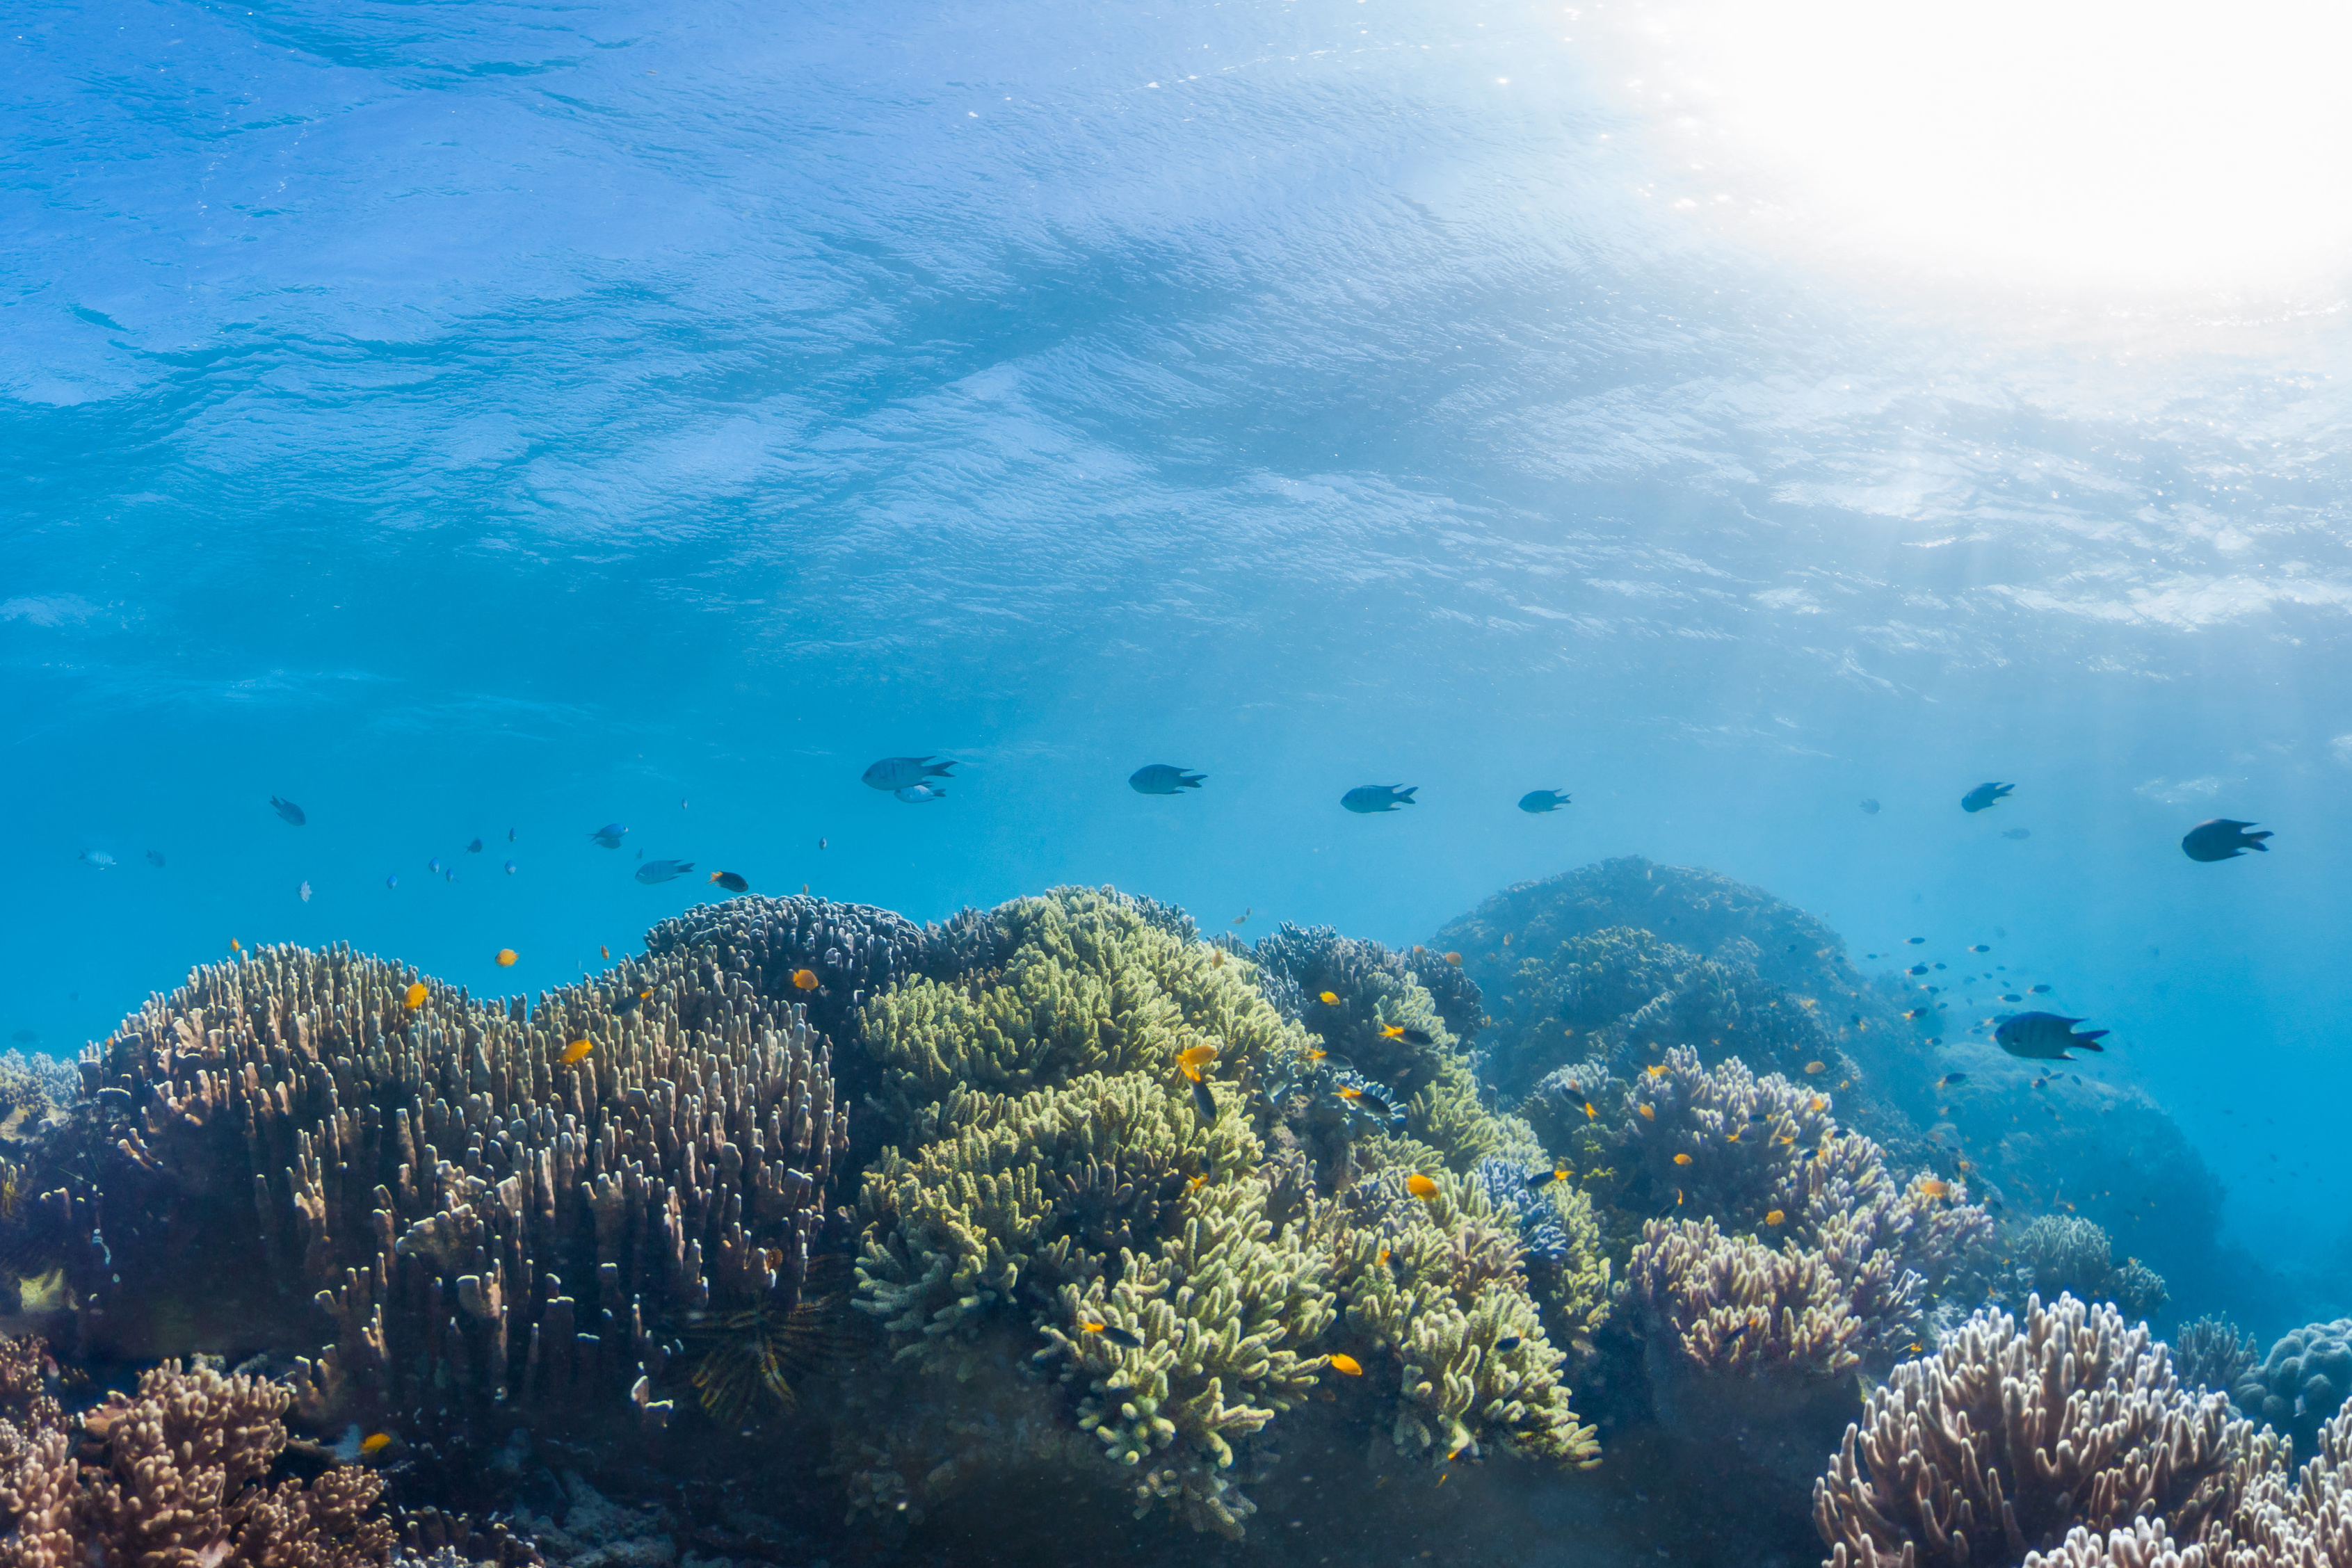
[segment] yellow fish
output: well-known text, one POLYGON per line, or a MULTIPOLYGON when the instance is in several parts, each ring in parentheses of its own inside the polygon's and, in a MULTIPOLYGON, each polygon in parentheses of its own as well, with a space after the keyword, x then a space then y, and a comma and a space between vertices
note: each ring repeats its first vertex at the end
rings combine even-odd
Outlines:
POLYGON ((1784 1146, 1792 1145, 1795 1141, 1795 1135, 1792 1132, 1782 1135, 1775 1141, 1784 1146))
POLYGON ((1785 1213, 1778 1208, 1769 1212, 1765 1218, 1765 1222, 1768 1227, 1779 1227, 1785 1221, 1785 1213))
POLYGON ((1311 1061, 1323 1060, 1328 1054, 1327 1051, 1321 1048, 1308 1048, 1304 1053, 1307 1060, 1311 1061))
POLYGON ((1646 1103, 1637 1107, 1637 1113, 1646 1120, 1654 1123, 1656 1116, 1654 1107, 1646 1103))
POLYGON ((1318 999, 1327 1006, 1338 1006, 1340 999, 1336 992, 1328 989, 1319 993, 1318 999))
POLYGON ((1949 1196, 1950 1188, 1945 1182, 1932 1177, 1920 1179, 1916 1188, 1922 1196, 1931 1198, 1942 1198, 1949 1196))
POLYGON ((1338 1093, 1340 1098, 1352 1101, 1360 1098, 1362 1092, 1359 1089, 1349 1086, 1342 1086, 1338 1089, 1338 1093))
POLYGON ((500 967, 512 967, 518 961, 519 956, 515 949, 508 948, 500 948, 495 956, 495 961, 500 967))
POLYGON ((567 1065, 576 1064, 586 1057, 593 1048, 593 1040, 584 1037, 572 1042, 565 1047, 559 1059, 561 1064, 567 1065))
POLYGON ((1738 1142, 1744 1129, 1732 1132, 1727 1137, 1727 1142, 1731 1143, 1738 1142))
POLYGON ((1693 1164, 1693 1156, 1686 1153, 1678 1153, 1674 1155, 1673 1163, 1680 1166, 1687 1166, 1693 1164))
POLYGON ((1440 1189, 1435 1182, 1426 1175, 1416 1172, 1408 1176, 1406 1186, 1409 1194, 1425 1200, 1435 1197, 1439 1193, 1440 1189))
POLYGON ((804 991, 817 988, 821 982, 819 977, 812 970, 805 968, 795 969, 791 977, 792 983, 795 988, 804 991))
POLYGON ((242 946, 241 943, 238 939, 232 937, 230 945, 233 952, 242 951, 242 946))
POLYGON ((606 960, 610 958, 609 946, 600 944, 600 957, 606 960))
POLYGON ((1448 951, 1443 955, 1444 961, 1452 967, 1461 967, 1464 961, 1463 955, 1457 951, 1448 951))
POLYGON ((1213 952, 1210 962, 1213 967, 1222 967, 1225 961, 1225 955, 1223 949, 1217 949, 1213 952))
POLYGON ((1654 1079, 1663 1078, 1666 1073, 1666 1070, 1663 1065, 1652 1064, 1644 1069, 1646 1075, 1654 1079))
POLYGON ((390 1434, 380 1431, 372 1434, 363 1438, 359 1446, 362 1453, 372 1455, 380 1452, 390 1446, 394 1440, 390 1434))
POLYGON ((1817 1113, 1827 1108, 1828 1103, 1826 1099, 1817 1096, 1809 1103, 1808 1111, 1817 1113))
POLYGON ((1817 1075, 1826 1071, 1826 1062, 1816 1060, 1805 1064, 1803 1070, 1807 1075, 1817 1075))
POLYGON ((1188 1185, 1188 1190, 1198 1190, 1206 1181, 1206 1176, 1197 1175, 1190 1178, 1188 1185))
POLYGON ((1363 1372, 1361 1365, 1353 1358, 1344 1354, 1334 1354, 1328 1357, 1328 1364, 1332 1369, 1350 1377, 1361 1376, 1363 1372))
POLYGON ((1188 1048, 1179 1053, 1178 1060, 1181 1066, 1198 1067, 1217 1060, 1219 1053, 1218 1046, 1204 1043, 1188 1048))
POLYGON ((1589 1119, 1597 1119, 1597 1108, 1589 1101, 1584 1103, 1583 1109, 1589 1119))
POLYGON ((1383 1039, 1401 1039, 1405 1032, 1403 1025, 1390 1025, 1381 1027, 1380 1033, 1383 1039))
POLYGON ((404 999, 404 1007, 410 1011, 421 1009, 428 998, 429 993, 427 987, 423 982, 415 982, 407 988, 404 999))

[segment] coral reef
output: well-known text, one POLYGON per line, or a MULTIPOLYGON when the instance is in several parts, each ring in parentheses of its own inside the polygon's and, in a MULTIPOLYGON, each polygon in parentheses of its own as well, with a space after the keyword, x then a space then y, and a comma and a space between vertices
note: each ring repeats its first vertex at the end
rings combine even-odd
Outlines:
POLYGON ((547 992, 536 1003, 485 1004, 351 950, 276 947, 197 971, 178 992, 152 1000, 82 1062, 93 1097, 57 1144, 62 1183, 40 1201, 59 1228, 85 1344, 137 1355, 205 1345, 289 1350, 333 1340, 296 1379, 303 1416, 324 1426, 402 1416, 418 1432, 465 1427, 489 1442, 507 1423, 635 1406, 640 1422, 661 1423, 669 1331, 713 1312, 791 1309, 798 1300, 846 1124, 834 1104, 828 1048, 798 1014, 689 947, 620 966, 601 980, 547 992))
POLYGON ((2293 1437, 2299 1451, 2309 1448, 2321 1425, 2336 1416, 2352 1393, 2352 1319, 2341 1318, 2295 1328, 2274 1342, 2260 1363, 2240 1375, 2232 1389, 2232 1397, 2248 1416, 2293 1437))
POLYGON ((2172 1337, 2171 1360, 2183 1383, 2231 1395, 2254 1366, 2261 1354, 2256 1341, 2226 1318, 2207 1315, 2181 1324, 2172 1337))
MULTIPOLYGON (((1885 1337, 1885 1325, 1858 1315, 1848 1283, 1822 1253, 1791 1245, 1776 1249, 1750 1238, 1726 1236, 1712 1219, 1650 1222, 1627 1270, 1629 1293, 1643 1309, 1653 1344, 1667 1346, 1702 1370, 1715 1374, 1792 1371, 1822 1377, 1834 1376, 1859 1364, 1863 1351, 1885 1337)), ((1916 1311, 1900 1322, 1906 1333, 1916 1311)))
MULTIPOLYGON (((914 1521, 987 1474, 1078 1475, 1126 1490, 1139 1518, 1165 1507, 1197 1527, 1237 1536, 1254 1507, 1240 1484, 1268 1462, 1259 1434, 1335 1375, 1326 1358, 1351 1345, 1368 1364, 1348 1396, 1382 1400, 1398 1446, 1441 1459, 1482 1447, 1570 1462, 1589 1458, 1523 1265, 1523 1213, 1495 1206, 1480 1183, 1444 1171, 1445 1151, 1366 1124, 1334 1123, 1352 1186, 1329 1197, 1287 1119, 1329 1079, 1307 1032, 1280 1017, 1226 948, 1187 939, 1129 899, 1063 888, 990 912, 1000 961, 957 981, 913 980, 868 1004, 859 1035, 884 1074, 883 1113, 900 1142, 879 1154, 860 1186, 857 1308, 881 1328, 887 1359, 850 1369, 840 1445, 854 1511, 914 1521), (1401 1155, 1433 1171, 1370 1168, 1401 1155)), ((1546 1197, 1560 1255, 1543 1263, 1562 1311, 1603 1312, 1607 1274, 1587 1208, 1546 1197)), ((1440 1027, 1419 985, 1382 966, 1367 983, 1427 1033, 1440 1027)), ((1456 1151, 1533 1141, 1479 1112, 1456 1151)))
POLYGON ((1969 1319, 1930 1356, 1900 1364, 1874 1393, 1815 1490, 1815 1520, 1833 1568, 2021 1563, 2029 1553, 2056 1552, 2076 1528, 2098 1536, 2159 1516, 2173 1537, 2189 1541, 2228 1521, 2276 1457, 2219 1395, 2196 1396, 2177 1382, 2163 1345, 2108 1305, 2090 1306, 2063 1295, 2049 1306, 2030 1298, 2021 1321, 1989 1309, 1969 1319))
POLYGON ((2003 1239, 2019 1289, 2050 1297, 2067 1292, 2085 1300, 2112 1300, 2129 1317, 2147 1318, 2160 1313, 2168 1297, 2163 1279, 2135 1258, 2114 1263, 2109 1236, 2096 1222, 2076 1216, 2042 1216, 2010 1231, 2003 1239))
POLYGON ((42 1351, 36 1341, 0 1342, 0 1505, 12 1525, 0 1553, 21 1568, 381 1568, 392 1559, 397 1531, 378 1508, 383 1479, 371 1469, 343 1465, 312 1479, 268 1480, 287 1446, 288 1390, 263 1380, 168 1364, 143 1375, 134 1396, 114 1395, 71 1424, 42 1385, 42 1351))

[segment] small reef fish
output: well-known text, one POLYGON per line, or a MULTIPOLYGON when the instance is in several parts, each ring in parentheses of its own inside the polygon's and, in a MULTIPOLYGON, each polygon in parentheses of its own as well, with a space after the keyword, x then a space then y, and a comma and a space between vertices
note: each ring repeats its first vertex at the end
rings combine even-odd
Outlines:
POLYGON ((1667 1070, 1663 1064, 1651 1064, 1643 1069, 1645 1075, 1653 1079, 1661 1079, 1666 1075, 1667 1070))
POLYGON ((414 982, 407 988, 404 997, 404 1007, 410 1011, 421 1009, 428 998, 429 993, 428 988, 423 982, 414 982))
POLYGON ((478 836, 472 840, 467 847, 467 852, 473 853, 481 853, 484 850, 484 841, 478 836))
POLYGON ((1107 1341, 1126 1349, 1141 1349, 1143 1343, 1140 1338, 1127 1330, 1103 1322, 1086 1322, 1079 1325, 1082 1332, 1098 1336, 1107 1341))
POLYGON ((1178 1053, 1177 1060, 1181 1067, 1189 1073, 1197 1072, 1200 1068, 1217 1060, 1220 1054, 1219 1048, 1215 1044, 1203 1043, 1187 1048, 1178 1053))
POLYGON ((1597 1109, 1591 1102, 1588 1101, 1583 1103, 1582 1108, 1589 1120, 1596 1120, 1598 1116, 1597 1109))
POLYGON ((626 1016, 637 1010, 653 994, 651 988, 642 988, 617 998, 613 1005, 613 1010, 615 1016, 626 1016))
POLYGON ((1233 919, 1230 924, 1235 926, 1244 925, 1254 913, 1254 909, 1245 907, 1244 914, 1233 919))
MULTIPOLYGON (((1641 1115, 1644 1120, 1654 1123, 1656 1119, 1656 1114, 1654 1107, 1646 1103, 1637 1106, 1637 1114, 1641 1115)), ((1589 1103, 1587 1108, 1589 1114, 1591 1109, 1589 1103)))
POLYGON ((1433 1037, 1424 1030, 1408 1026, 1400 1030, 1397 1038, 1402 1038, 1406 1043, 1420 1047, 1429 1047, 1434 1044, 1433 1037))
POLYGON ((791 977, 792 984, 797 988, 803 991, 813 990, 818 988, 821 983, 820 977, 812 970, 805 968, 795 969, 791 977))
POLYGON ((2016 786, 1986 781, 1965 794, 1960 803, 1964 812, 1974 813, 1988 809, 2011 793, 2016 786))
POLYGON ((1317 999, 1326 1006, 1337 1007, 1339 1003, 1340 999, 1336 992, 1328 989, 1319 993, 1317 999))
POLYGON ((1538 789, 1522 796, 1517 803, 1518 810, 1532 814, 1547 813, 1571 803, 1570 798, 1566 792, 1549 789, 1538 789))
POLYGON ((708 880, 730 893, 741 894, 749 892, 748 879, 731 872, 719 871, 710 874, 708 880))
POLYGON ((1965 1072, 1952 1072, 1944 1075, 1936 1081, 1934 1086, 1939 1089, 1967 1082, 1969 1075, 1965 1072))
POLYGON ((622 823, 608 823, 586 835, 593 841, 609 850, 616 850, 621 846, 622 839, 629 830, 622 823))
POLYGON ((635 873, 635 881, 650 885, 667 882, 694 870, 693 863, 671 859, 645 862, 635 873))
POLYGON ((1495 1342, 1494 1349, 1496 1354, 1507 1354, 1517 1348, 1523 1342, 1522 1336, 1515 1335, 1507 1335, 1495 1342))
POLYGON ((457 880, 457 874, 453 869, 444 871, 445 881, 452 883, 457 880))
POLYGON ((1910 966, 1906 971, 1906 974, 1915 977, 1923 976, 1930 972, 1929 966, 1923 964, 1910 966))
POLYGON ((365 1437, 357 1447, 363 1455, 373 1455, 381 1452, 391 1446, 394 1440, 390 1434, 379 1431, 365 1437))
POLYGON ((821 836, 818 841, 818 848, 821 852, 828 849, 828 841, 825 837, 821 836))
POLYGON ((1441 1190, 1436 1183, 1426 1175, 1416 1172, 1406 1177, 1406 1190, 1411 1196, 1425 1200, 1433 1199, 1438 1196, 1441 1190))
POLYGON ((516 841, 517 832, 515 829, 510 827, 507 835, 507 841, 511 842, 516 841))
POLYGON ((593 1040, 585 1037, 570 1042, 560 1054, 559 1061, 562 1065, 574 1065, 587 1057, 593 1049, 593 1040))
POLYGON ((1948 1184, 1937 1178, 1924 1177, 1916 1185, 1916 1189, 1921 1196, 1933 1199, 1942 1199, 1950 1196, 1951 1190, 1948 1184))
POLYGON ((1676 1153, 1673 1158, 1673 1163, 1679 1166, 1688 1166, 1694 1163, 1693 1156, 1687 1153, 1676 1153))
POLYGON ((1927 939, 1922 936, 1913 936, 1906 939, 1907 945, 1924 945, 1927 939))
POLYGON ((2105 1050, 2097 1041, 2111 1031, 2105 1030, 2074 1032, 2072 1026, 2085 1020, 2041 1011, 2031 1011, 2014 1015, 2000 1023, 1995 1031, 1995 1042, 2007 1052, 2021 1059, 2071 1061, 2068 1049, 2074 1046, 2095 1051, 2105 1050))
POLYGON ((2018 993, 2002 993, 1999 998, 2005 1003, 2019 1003, 2024 999, 2022 995, 2018 993))
POLYGON ((1817 1060, 1807 1062, 1802 1069, 1807 1075, 1817 1075, 1826 1071, 1826 1062, 1817 1060))
POLYGON ((100 870, 111 869, 117 864, 114 855, 103 850, 85 849, 78 857, 100 870))
POLYGON ((1976 944, 1969 946, 1967 951, 1977 954, 1989 953, 1991 949, 1989 945, 1981 944, 1976 944))
POLYGON ((1785 1222, 1785 1212, 1777 1208, 1768 1212, 1764 1221, 1768 1227, 1778 1227, 1785 1222))
POLYGON ((152 865, 158 869, 163 869, 166 864, 166 859, 162 852, 150 850, 144 852, 146 860, 152 865))
POLYGON ((906 803, 918 803, 947 798, 945 789, 919 784, 903 788, 893 792, 895 799, 906 803))
POLYGON ((2032 838, 2031 830, 2020 827, 2005 831, 2001 835, 2005 839, 2012 841, 2023 841, 2032 838))
POLYGON ((2028 994, 2040 995, 2049 994, 2054 988, 2047 983, 2041 983, 2028 988, 2028 994))
POLYGON ((1457 967, 1462 967, 1464 960, 1463 955, 1457 951, 1448 951, 1442 955, 1444 961, 1450 966, 1457 967))
POLYGON ((1874 799, 1865 798, 1858 802, 1860 810, 1866 814, 1877 814, 1881 809, 1880 802, 1874 799))
POLYGON ((437 858, 428 859, 428 871, 435 873, 440 873, 444 871, 442 865, 437 858))
POLYGON ((1363 1368, 1354 1358, 1342 1353, 1336 1353, 1328 1357, 1329 1367, 1348 1377, 1360 1377, 1363 1374, 1363 1368))
POLYGON ((1396 1025, 1388 1025, 1381 1028, 1380 1032, 1381 1038, 1393 1040, 1402 1038, 1405 1032, 1404 1027, 1396 1025))
POLYGON ((1524 1177, 1524 1185, 1528 1191, 1539 1190, 1558 1181, 1565 1179, 1570 1174, 1568 1166, 1560 1165, 1550 1169, 1536 1171, 1524 1177))
POLYGON ((2253 823, 2226 819, 2214 819, 2193 827, 2181 841, 2183 851, 2193 862, 2212 862, 2237 857, 2249 849, 2267 852, 2266 840, 2273 835, 2271 831, 2245 832, 2253 823))
POLYGON ((312 895, 311 885, 305 880, 299 883, 297 891, 299 899, 306 904, 311 901, 312 895))
POLYGON ((1342 808, 1353 813, 1369 814, 1391 811, 1401 805, 1417 804, 1413 798, 1418 787, 1404 787, 1390 785, 1366 785, 1349 789, 1341 798, 1342 808))
POLYGON ((41 1037, 37 1031, 30 1029, 20 1029, 12 1032, 11 1040, 19 1044, 30 1044, 37 1042, 41 1037))
POLYGON ((950 769, 957 765, 953 760, 937 758, 927 755, 922 757, 895 757, 883 758, 870 765, 862 775, 863 783, 875 789, 894 793, 906 789, 923 786, 928 778, 953 778, 950 769))
POLYGON ((610 960, 610 954, 608 946, 600 944, 599 947, 600 958, 606 960, 610 960))
POLYGON ((519 956, 516 950, 509 948, 500 948, 495 955, 495 962, 501 967, 512 967, 518 961, 519 956))
POLYGON ((1141 768, 1129 776, 1128 782, 1136 792, 1147 795, 1168 796, 1177 795, 1188 789, 1199 789, 1207 776, 1175 765, 1153 764, 1141 768))
POLYGON ((1827 1109, 1828 1103, 1826 1099, 1817 1096, 1808 1103, 1808 1111, 1816 1113, 1827 1109))
POLYGON ((503 869, 505 873, 510 876, 516 873, 518 867, 516 862, 510 859, 504 862, 503 869))
POLYGON ((1196 1116, 1203 1125, 1213 1124, 1218 1120, 1219 1111, 1213 1093, 1205 1081, 1196 1071, 1190 1071, 1192 1095, 1196 1116))
POLYGON ((302 826, 307 823, 307 816, 302 808, 293 802, 272 795, 268 803, 283 820, 290 825, 302 826))
POLYGON ((1929 1015, 1933 1009, 1926 1008, 1920 1008, 1906 1010, 1900 1015, 1906 1021, 1916 1021, 1929 1015))

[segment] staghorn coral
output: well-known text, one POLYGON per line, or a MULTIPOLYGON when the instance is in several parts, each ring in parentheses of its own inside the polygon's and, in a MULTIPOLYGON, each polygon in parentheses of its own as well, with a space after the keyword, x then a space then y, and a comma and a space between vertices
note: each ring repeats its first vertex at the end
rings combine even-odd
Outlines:
POLYGON ((1873 1396, 1814 1491, 1815 1520, 1833 1568, 2019 1563, 2031 1552, 2054 1551, 2077 1526, 2099 1535, 2157 1516, 2181 1540, 2226 1523, 2272 1458, 2248 1423, 2231 1420, 2224 1397, 2193 1395, 2175 1380, 2165 1348, 2108 1305, 2090 1306, 2065 1295, 2046 1308, 2032 1297, 2021 1322, 1996 1311, 1979 1312, 1927 1358, 1902 1364, 1873 1396))
POLYGON ((2066 1291, 2086 1300, 2113 1300, 2128 1317, 2151 1317, 2161 1311, 2168 1296, 2162 1278, 2133 1258, 2115 1264, 2107 1232, 2094 1221, 2080 1217, 2042 1216, 2019 1228, 2005 1239, 2019 1289, 2052 1296, 2066 1291))
POLYGON ((2182 1381, 2201 1388, 2231 1393, 2255 1364, 2261 1353, 2252 1334, 2241 1333, 2233 1322, 2220 1316, 2203 1316, 2181 1324, 2173 1336, 2170 1357, 2182 1381))
POLYGON ((2352 1393, 2352 1319, 2314 1322, 2289 1332, 2273 1343, 2259 1364, 2240 1375, 2231 1396, 2247 1416, 2294 1437, 2298 1450, 2310 1448, 2321 1425, 2335 1417, 2352 1393))
POLYGON ((0 1501, 15 1528, 0 1545, 0 1559, 23 1568, 377 1568, 391 1562, 396 1531, 378 1508, 383 1479, 373 1470, 345 1465, 314 1479, 267 1482, 286 1446, 287 1390, 265 1381, 170 1364, 142 1375, 135 1396, 116 1395, 79 1417, 79 1445, 54 1400, 38 1392, 38 1343, 18 1340, 0 1348, 0 1397, 9 1413, 0 1428, 0 1501))
POLYGON ((303 1416, 327 1425, 391 1415, 487 1438, 507 1422, 635 1406, 643 1423, 664 1420, 665 1326, 710 1312, 794 1305, 820 1229, 834 1155, 845 1143, 845 1118, 834 1107, 826 1047, 790 1004, 772 1002, 696 950, 681 948, 522 1004, 488 1005, 349 949, 273 948, 196 972, 179 992, 152 1000, 82 1062, 96 1094, 59 1147, 66 1180, 48 1198, 68 1239, 67 1270, 87 1343, 117 1349, 210 1343, 295 1349, 333 1337, 297 1379, 303 1416), (591 1053, 567 1065, 566 1042, 585 1039, 591 1053))

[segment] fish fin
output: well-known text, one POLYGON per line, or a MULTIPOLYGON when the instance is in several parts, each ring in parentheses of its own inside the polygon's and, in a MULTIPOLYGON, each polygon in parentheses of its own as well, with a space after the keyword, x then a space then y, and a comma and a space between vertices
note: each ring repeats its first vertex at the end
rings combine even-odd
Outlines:
POLYGON ((1407 804, 1417 803, 1413 798, 1419 787, 1415 786, 1397 790, 1393 797, 1398 802, 1407 804))
POLYGON ((2082 1048, 2096 1051, 2104 1051, 2104 1047, 2097 1042, 2098 1038, 2105 1035, 2112 1031, 2102 1030, 2077 1036, 2073 1043, 2082 1048))

